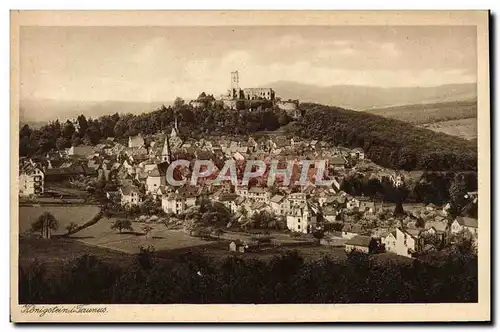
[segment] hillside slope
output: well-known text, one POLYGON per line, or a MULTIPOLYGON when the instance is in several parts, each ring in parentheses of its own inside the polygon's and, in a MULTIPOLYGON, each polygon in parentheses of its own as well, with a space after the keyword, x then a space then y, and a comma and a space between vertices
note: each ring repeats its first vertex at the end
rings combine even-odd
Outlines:
POLYGON ((412 124, 367 113, 315 104, 306 104, 302 106, 307 109, 304 117, 295 131, 295 135, 308 138, 322 139, 340 145, 348 147, 360 147, 364 149, 367 156, 377 164, 394 169, 415 170, 454 171, 477 170, 477 147, 474 143, 438 132, 416 127, 412 124))

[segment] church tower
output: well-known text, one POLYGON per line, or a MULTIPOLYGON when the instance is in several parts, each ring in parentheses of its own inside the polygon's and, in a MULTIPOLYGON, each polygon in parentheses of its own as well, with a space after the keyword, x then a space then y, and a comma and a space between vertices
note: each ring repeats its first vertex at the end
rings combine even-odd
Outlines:
POLYGON ((171 135, 170 133, 171 138, 177 137, 179 133, 178 128, 177 114, 176 116, 175 114, 174 127, 172 128, 171 135))
POLYGON ((161 156, 162 162, 168 162, 170 165, 171 161, 171 152, 170 148, 169 137, 167 136, 165 136, 165 140, 161 156))

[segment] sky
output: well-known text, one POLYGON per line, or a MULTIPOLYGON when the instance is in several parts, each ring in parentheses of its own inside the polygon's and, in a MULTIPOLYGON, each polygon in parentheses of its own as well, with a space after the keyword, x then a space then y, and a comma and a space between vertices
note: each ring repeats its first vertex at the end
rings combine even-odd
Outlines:
POLYGON ((124 101, 172 101, 175 97, 194 98, 202 91, 219 96, 230 87, 230 71, 239 70, 240 87, 271 87, 270 83, 278 81, 290 81, 321 86, 344 85, 360 85, 382 87, 430 86, 460 83, 474 83, 477 79, 476 28, 468 26, 336 26, 220 27, 22 27, 20 33, 20 88, 22 99, 41 98, 83 101, 119 100, 124 101))

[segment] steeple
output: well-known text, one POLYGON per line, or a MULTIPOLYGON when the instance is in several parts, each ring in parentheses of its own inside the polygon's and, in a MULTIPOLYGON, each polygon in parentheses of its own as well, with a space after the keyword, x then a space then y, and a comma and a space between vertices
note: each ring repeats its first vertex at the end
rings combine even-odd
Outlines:
POLYGON ((170 147, 169 138, 168 136, 165 136, 165 140, 164 145, 162 151, 162 155, 161 157, 163 162, 166 162, 171 163, 171 151, 170 147))
POLYGON ((172 128, 171 135, 170 135, 173 139, 173 137, 177 137, 179 133, 178 126, 177 116, 175 113, 174 117, 175 117, 174 127, 172 128))

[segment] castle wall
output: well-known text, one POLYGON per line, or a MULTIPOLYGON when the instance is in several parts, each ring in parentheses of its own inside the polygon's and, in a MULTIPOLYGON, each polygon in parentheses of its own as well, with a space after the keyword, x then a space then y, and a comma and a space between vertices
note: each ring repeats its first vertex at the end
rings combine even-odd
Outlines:
POLYGON ((263 99, 270 100, 274 100, 275 96, 275 93, 273 89, 269 88, 244 88, 243 91, 244 98, 248 100, 263 99))

